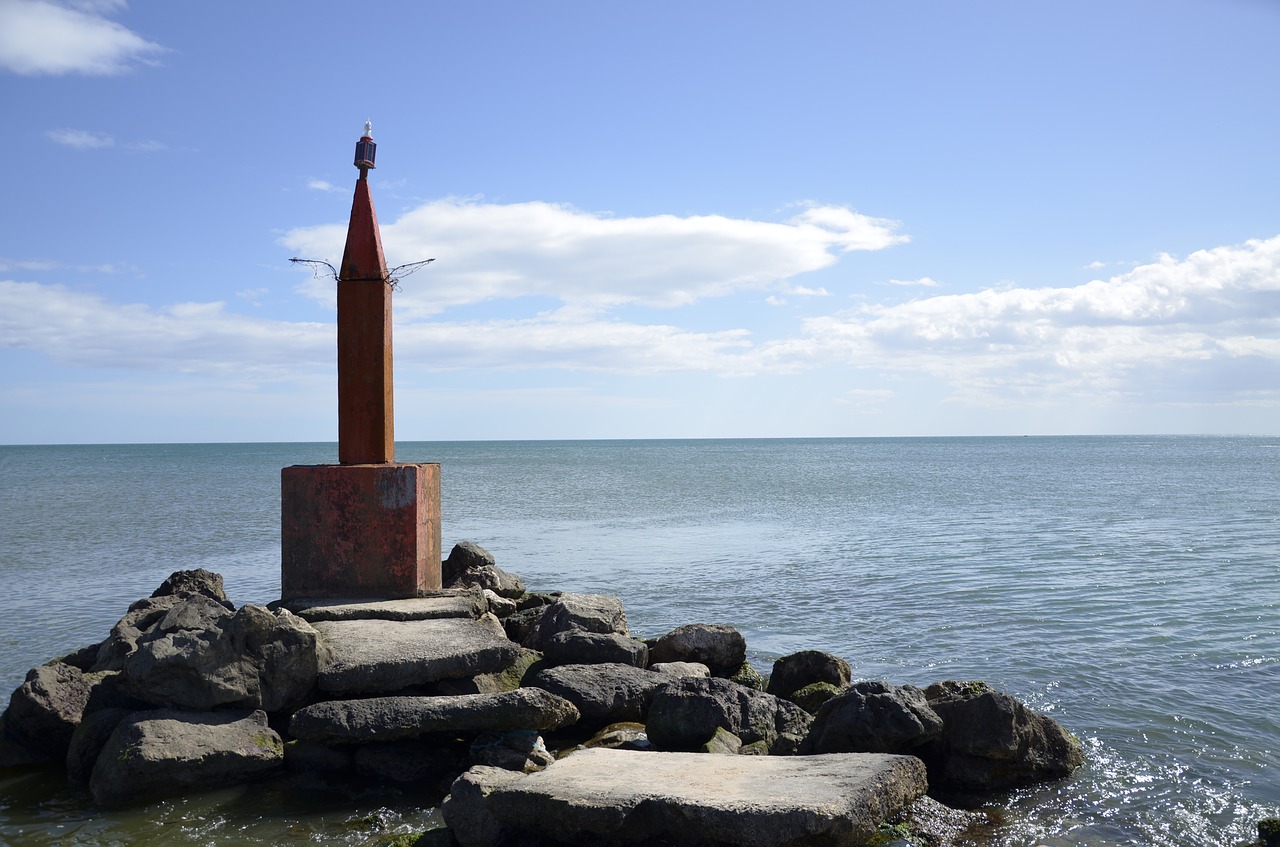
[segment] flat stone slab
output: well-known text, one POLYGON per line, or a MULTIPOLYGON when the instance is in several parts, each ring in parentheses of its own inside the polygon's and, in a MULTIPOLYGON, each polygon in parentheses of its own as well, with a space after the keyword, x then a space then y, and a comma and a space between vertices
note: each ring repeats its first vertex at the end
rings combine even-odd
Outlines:
POLYGON ((845 847, 862 844, 888 818, 927 790, 926 766, 916 757, 879 754, 834 754, 807 756, 732 756, 689 753, 661 753, 591 748, 565 758, 540 773, 492 787, 484 801, 485 808, 502 826, 537 833, 576 844, 630 845, 656 839, 670 845, 741 845, 745 847, 776 847, 817 844, 845 847))
POLYGON ((477 733, 516 730, 552 730, 577 722, 579 712, 569 701, 541 689, 521 688, 503 693, 426 697, 385 697, 321 702, 299 709, 290 720, 290 734, 302 740, 324 743, 360 743, 401 740, 441 732, 477 733))
POLYGON ((450 618, 477 618, 487 610, 480 591, 468 589, 440 590, 424 597, 394 600, 292 600, 287 605, 290 611, 309 622, 352 620, 426 620, 450 618))
POLYGON ((320 691, 339 695, 395 692, 412 686, 500 671, 511 665, 520 653, 520 647, 497 632, 501 625, 464 617, 420 620, 367 620, 319 621, 313 624, 327 650, 322 651, 317 683, 320 691))

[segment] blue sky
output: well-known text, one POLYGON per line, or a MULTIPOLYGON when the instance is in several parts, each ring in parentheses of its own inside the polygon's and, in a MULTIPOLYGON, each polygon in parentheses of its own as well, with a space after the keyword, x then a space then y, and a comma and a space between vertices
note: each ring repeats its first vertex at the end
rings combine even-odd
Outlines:
POLYGON ((10 152, 0 222, 0 443, 335 440, 334 284, 289 263, 290 256, 338 260, 355 178, 351 152, 366 118, 380 146, 372 184, 389 265, 435 258, 395 294, 396 436, 402 440, 559 438, 1280 432, 1280 3, 1266 0, 1024 2, 328 3, 0 0, 0 121, 10 152))

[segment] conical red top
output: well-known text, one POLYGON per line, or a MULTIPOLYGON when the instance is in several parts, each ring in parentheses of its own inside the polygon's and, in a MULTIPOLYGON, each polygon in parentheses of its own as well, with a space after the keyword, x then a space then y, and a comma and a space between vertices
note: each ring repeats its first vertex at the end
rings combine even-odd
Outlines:
POLYGON ((377 279, 383 281, 387 280, 387 271, 380 238, 380 232, 367 178, 367 172, 362 169, 360 177, 356 184, 345 247, 339 275, 340 281, 377 279))

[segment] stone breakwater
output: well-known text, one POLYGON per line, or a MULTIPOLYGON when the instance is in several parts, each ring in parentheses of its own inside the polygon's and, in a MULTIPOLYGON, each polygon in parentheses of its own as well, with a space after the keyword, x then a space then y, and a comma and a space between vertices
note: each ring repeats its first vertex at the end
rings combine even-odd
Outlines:
POLYGON ((1079 743, 1056 722, 981 682, 942 681, 923 689, 854 679, 841 658, 810 649, 777 659, 767 680, 748 663, 742 633, 724 624, 689 624, 651 640, 632 637, 621 601, 606 595, 531 592, 480 546, 463 541, 443 563, 447 589, 414 599, 333 602, 290 597, 269 607, 232 605, 218 575, 203 570, 175 572, 151 597, 134 602, 103 641, 32 669, 0 719, 0 768, 59 766, 103 807, 128 805, 180 793, 286 774, 313 779, 379 780, 448 792, 441 807, 448 829, 427 833, 422 843, 491 847, 510 844, 855 845, 909 831, 934 846, 949 843, 987 818, 947 808, 935 798, 980 795, 1067 776, 1084 761, 1079 743))

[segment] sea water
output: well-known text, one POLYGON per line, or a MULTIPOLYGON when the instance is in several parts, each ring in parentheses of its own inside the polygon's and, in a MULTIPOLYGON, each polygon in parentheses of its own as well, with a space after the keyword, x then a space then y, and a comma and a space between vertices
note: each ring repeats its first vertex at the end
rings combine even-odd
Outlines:
MULTIPOLYGON (((1233 845, 1251 840, 1258 818, 1280 815, 1280 437, 975 438, 401 443, 398 460, 442 462, 444 547, 469 538, 536 589, 611 593, 623 599, 633 632, 651 637, 688 622, 730 623, 745 633, 751 661, 765 673, 780 655, 810 647, 845 657, 857 677, 923 685, 942 679, 981 679, 1054 717, 1083 740, 1088 763, 1066 780, 990 798, 1004 813, 990 844, 1233 845)), ((284 465, 334 462, 332 444, 0 447, 0 690, 11 691, 32 665, 103 638, 131 601, 150 594, 172 570, 201 567, 221 572, 234 603, 269 602, 279 592, 279 471, 284 465)), ((14 844, 312 844, 379 845, 391 835, 440 825, 435 797, 373 786, 338 796, 286 783, 225 790, 103 813, 54 774, 0 774, 0 842, 14 844)))

